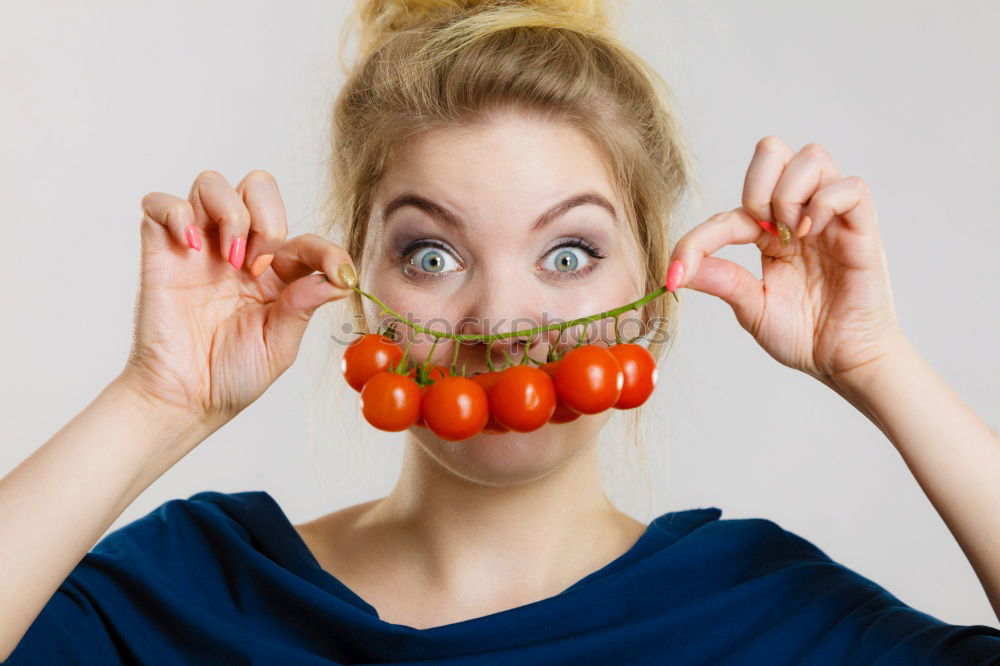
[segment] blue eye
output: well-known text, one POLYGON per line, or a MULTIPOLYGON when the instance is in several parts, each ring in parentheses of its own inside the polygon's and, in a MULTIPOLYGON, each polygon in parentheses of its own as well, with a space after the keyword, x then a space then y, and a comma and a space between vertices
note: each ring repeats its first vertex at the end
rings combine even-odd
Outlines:
MULTIPOLYGON (((585 253, 576 251, 572 249, 564 247, 558 249, 547 256, 554 258, 552 262, 547 262, 543 264, 545 268, 559 272, 566 273, 576 271, 583 260, 585 253)), ((584 264, 585 267, 589 265, 589 258, 586 258, 588 263, 584 264)))
POLYGON ((408 247, 401 254, 403 258, 413 253, 408 263, 404 265, 404 272, 419 279, 437 279, 443 277, 450 272, 454 272, 455 268, 461 269, 457 261, 442 242, 431 240, 416 241, 408 247))
MULTIPOLYGON (((593 261, 607 258, 597 247, 580 238, 569 238, 561 241, 545 255, 541 268, 559 279, 579 279, 591 273, 599 262, 593 261)), ((402 266, 404 273, 416 279, 441 279, 453 272, 459 272, 464 269, 455 259, 450 249, 441 241, 427 239, 413 242, 400 253, 400 259, 410 259, 402 266)))
POLYGON ((557 278, 578 279, 586 276, 592 272, 598 264, 597 260, 607 258, 597 247, 580 238, 571 238, 561 242, 546 257, 551 257, 551 261, 544 261, 541 268, 555 272, 557 278), (581 258, 587 262, 580 268, 581 258))
POLYGON ((451 259, 450 254, 435 247, 429 247, 416 253, 411 261, 423 270, 429 273, 436 273, 445 271, 448 263, 448 259, 451 259))

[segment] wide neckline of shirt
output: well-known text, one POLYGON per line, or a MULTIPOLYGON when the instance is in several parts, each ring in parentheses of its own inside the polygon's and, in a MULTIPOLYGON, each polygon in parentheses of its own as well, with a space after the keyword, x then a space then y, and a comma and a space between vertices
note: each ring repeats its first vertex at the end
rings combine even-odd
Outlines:
MULTIPOLYGON (((380 618, 376 609, 332 574, 322 567, 276 500, 267 491, 247 491, 241 495, 257 495, 266 509, 267 526, 246 526, 253 531, 252 527, 264 527, 285 548, 271 549, 271 555, 280 554, 280 560, 274 560, 286 569, 332 594, 344 602, 371 616, 387 626, 400 627, 416 632, 431 632, 451 628, 457 625, 486 620, 540 604, 551 603, 577 589, 597 582, 632 564, 666 548, 689 533, 705 524, 719 519, 722 512, 718 507, 694 508, 664 513, 648 523, 645 531, 629 549, 607 564, 582 578, 554 596, 495 613, 450 624, 422 629, 386 622, 380 618)), ((260 511, 254 511, 252 515, 258 520, 264 517, 260 511)))

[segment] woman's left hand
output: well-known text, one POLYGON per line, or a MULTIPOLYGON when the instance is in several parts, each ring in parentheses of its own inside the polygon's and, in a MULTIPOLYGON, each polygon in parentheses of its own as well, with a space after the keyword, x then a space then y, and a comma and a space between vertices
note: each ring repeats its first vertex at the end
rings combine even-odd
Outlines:
POLYGON ((886 261, 878 231, 875 208, 866 182, 857 176, 843 178, 824 147, 812 142, 796 152, 780 139, 769 135, 758 142, 746 174, 741 207, 715 215, 683 235, 673 250, 667 282, 668 291, 681 286, 717 296, 732 306, 738 321, 775 360, 835 386, 864 376, 905 342, 896 319, 886 261), (761 250, 762 280, 739 265, 710 255, 727 245, 754 242, 761 250), (677 259, 684 269, 673 265, 677 259))

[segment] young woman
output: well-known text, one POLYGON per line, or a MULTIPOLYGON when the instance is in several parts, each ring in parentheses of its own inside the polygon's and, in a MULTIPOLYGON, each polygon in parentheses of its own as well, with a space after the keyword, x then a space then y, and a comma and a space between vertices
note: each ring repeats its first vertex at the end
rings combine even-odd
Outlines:
MULTIPOLYGON (((216 171, 201 172, 186 198, 155 192, 143 198, 141 283, 132 351, 121 374, 85 409, 0 482, 0 654, 9 664, 127 663, 744 664, 1000 663, 1000 632, 987 626, 953 626, 909 607, 883 588, 830 559, 813 544, 766 519, 721 519, 717 508, 674 511, 643 525, 616 508, 601 489, 596 438, 611 410, 526 432, 480 433, 457 442, 416 426, 405 431, 405 466, 389 495, 294 526, 266 492, 204 493, 172 501, 95 543, 128 505, 166 470, 259 397, 294 361, 306 326, 319 306, 348 297, 372 332, 386 317, 353 289, 356 285, 416 320, 447 321, 455 333, 489 334, 531 328, 506 322, 565 320, 610 310, 666 285, 711 293, 731 305, 739 322, 776 361, 814 376, 868 416, 895 445, 967 555, 994 607, 1000 611, 1000 439, 917 354, 897 325, 871 194, 860 177, 844 177, 820 144, 794 150, 776 136, 761 139, 748 166, 740 207, 711 217, 670 245, 670 224, 692 177, 684 142, 654 73, 615 39, 600 1, 512 2, 365 0, 358 5, 361 56, 334 108, 333 203, 329 223, 315 233, 288 239, 279 187, 267 173, 254 170, 233 187, 216 171), (763 279, 711 254, 734 243, 754 243, 762 254, 763 279), (337 224, 343 246, 327 240, 337 224)), ((512 337, 495 344, 438 344, 432 359, 473 372, 486 368, 486 354, 517 360, 575 340, 548 336, 528 347, 512 337)), ((676 323, 671 298, 660 296, 641 310, 642 321, 676 323)), ((433 341, 413 338, 411 354, 424 359, 433 341)), ((650 336, 649 350, 661 356, 663 340, 650 336)))

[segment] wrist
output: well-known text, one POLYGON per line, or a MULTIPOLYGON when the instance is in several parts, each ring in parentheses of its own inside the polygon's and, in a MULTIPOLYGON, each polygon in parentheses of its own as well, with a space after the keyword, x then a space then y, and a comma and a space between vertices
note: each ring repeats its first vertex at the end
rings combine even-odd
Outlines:
POLYGON ((900 329, 896 329, 887 336, 881 347, 882 353, 866 363, 846 371, 835 373, 829 377, 828 383, 838 392, 848 393, 856 398, 865 399, 873 392, 878 390, 887 378, 899 375, 901 369, 910 367, 919 354, 900 329))
POLYGON ((117 417, 135 424, 146 446, 151 452, 172 451, 178 450, 186 452, 192 449, 214 430, 198 415, 192 410, 161 401, 141 389, 126 372, 122 372, 110 382, 99 398, 110 402, 117 417))
POLYGON ((923 383, 923 360, 919 353, 906 337, 898 329, 886 339, 881 355, 869 362, 850 370, 826 377, 824 381, 827 385, 861 412, 891 439, 885 420, 887 411, 891 411, 892 403, 908 392, 911 387, 923 383))

